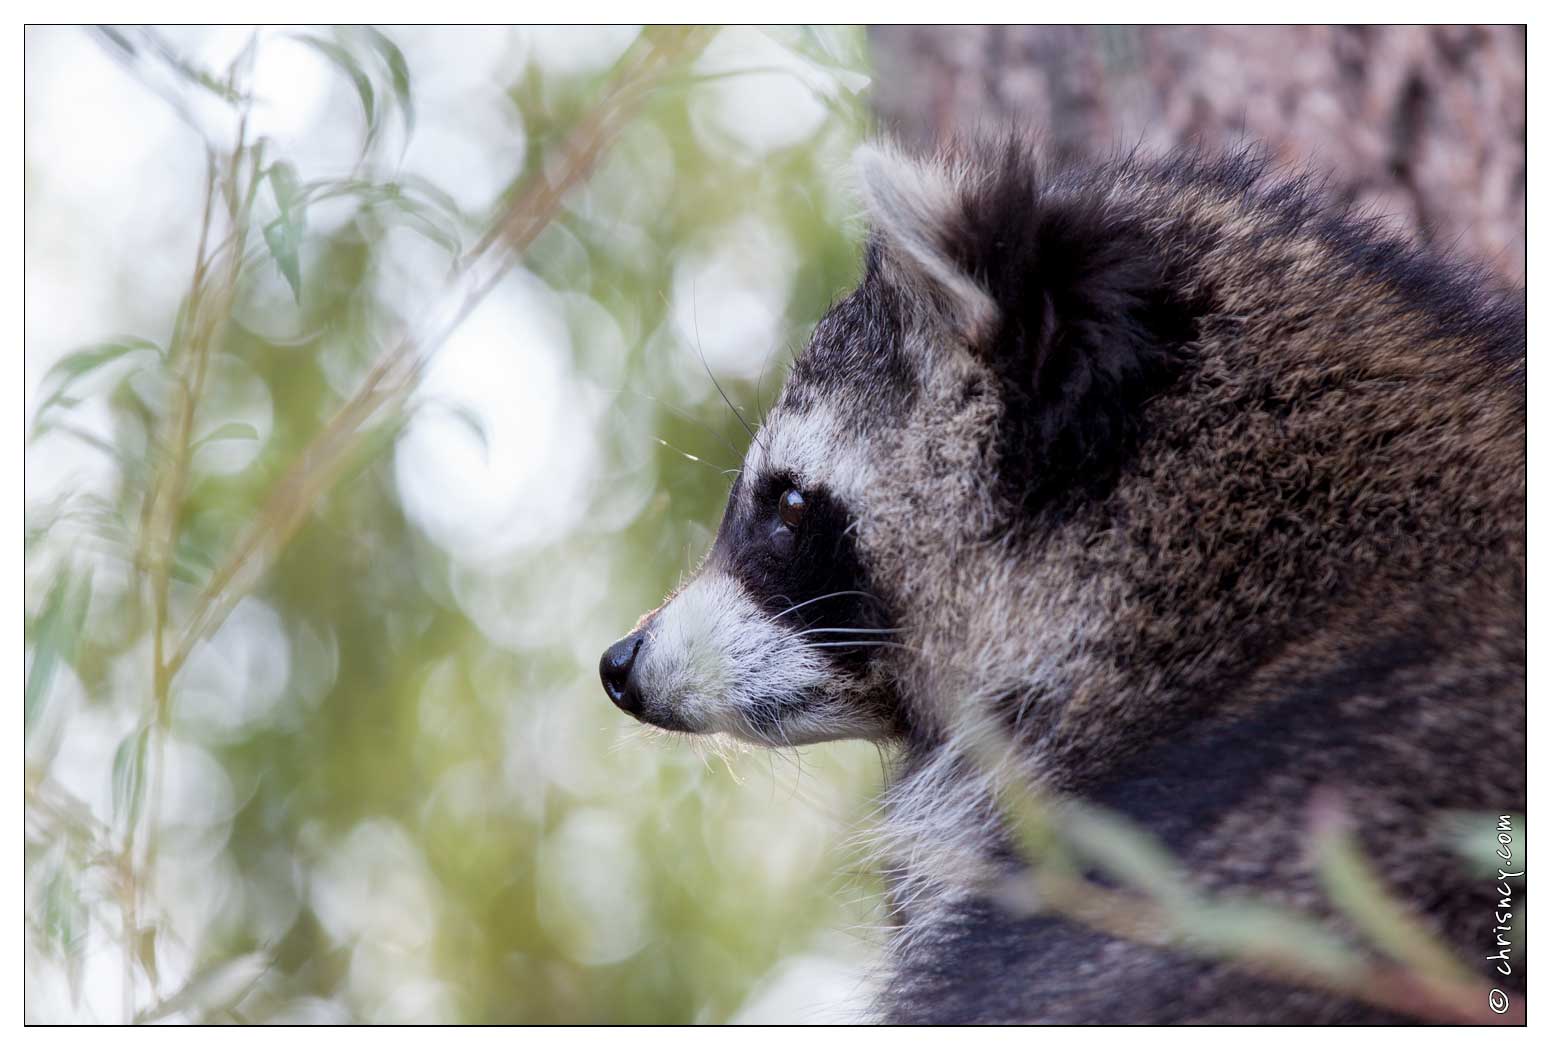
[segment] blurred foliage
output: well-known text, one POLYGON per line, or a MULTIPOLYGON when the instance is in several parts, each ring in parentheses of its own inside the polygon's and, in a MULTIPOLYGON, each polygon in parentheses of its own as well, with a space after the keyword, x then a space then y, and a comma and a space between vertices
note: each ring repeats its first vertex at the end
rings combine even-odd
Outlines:
POLYGON ((830 1000, 853 992, 834 978, 865 964, 874 937, 861 934, 875 892, 843 842, 879 769, 872 748, 843 745, 805 756, 708 752, 704 744, 642 734, 609 706, 596 681, 596 655, 666 594, 705 548, 746 437, 717 392, 756 416, 794 348, 858 265, 837 172, 864 128, 862 36, 849 31, 267 31, 245 35, 110 29, 29 31, 28 261, 34 317, 97 303, 103 343, 72 350, 29 331, 26 751, 27 1010, 30 1020, 381 1020, 685 1022, 729 1020, 797 960, 828 976, 830 1000), (113 137, 44 119, 64 66, 119 65, 99 78, 149 137, 159 110, 178 119, 138 166, 114 167, 113 137), (119 209, 88 210, 50 144, 78 134, 119 209), (137 192, 166 207, 136 221, 158 237, 132 245, 113 227, 144 209, 137 192), (179 192, 160 192, 154 155, 190 159, 179 192), (135 281, 147 269, 167 276, 136 302, 135 281))

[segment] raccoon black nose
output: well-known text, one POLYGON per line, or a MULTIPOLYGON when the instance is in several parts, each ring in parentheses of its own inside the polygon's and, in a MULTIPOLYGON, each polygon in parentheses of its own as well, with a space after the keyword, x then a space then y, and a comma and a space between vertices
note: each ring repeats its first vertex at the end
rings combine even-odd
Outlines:
POLYGON ((640 633, 632 633, 609 647, 602 656, 600 663, 600 675, 605 690, 612 702, 626 713, 638 715, 642 709, 642 697, 631 673, 639 650, 644 640, 640 633))

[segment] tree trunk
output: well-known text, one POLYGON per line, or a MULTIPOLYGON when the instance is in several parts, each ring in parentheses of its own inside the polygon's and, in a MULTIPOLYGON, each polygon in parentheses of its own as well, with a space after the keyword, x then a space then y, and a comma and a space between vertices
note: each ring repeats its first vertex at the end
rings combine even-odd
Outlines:
POLYGON ((1320 171, 1338 199, 1390 216, 1391 224, 1418 240, 1437 244, 1482 261, 1512 283, 1523 282, 1525 258, 1525 30, 1522 26, 1386 27, 881 27, 869 34, 877 72, 875 104, 886 129, 909 145, 923 146, 978 125, 1012 122, 1039 130, 1053 156, 1096 158, 1140 145, 1146 153, 1187 145, 1219 149, 1248 139, 1266 146, 1276 163, 1320 171))

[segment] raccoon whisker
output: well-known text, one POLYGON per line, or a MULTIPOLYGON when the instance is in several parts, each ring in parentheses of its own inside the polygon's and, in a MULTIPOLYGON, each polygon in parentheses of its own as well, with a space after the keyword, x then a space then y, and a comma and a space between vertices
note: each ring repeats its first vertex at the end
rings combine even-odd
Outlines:
POLYGON ((608 750, 609 754, 615 754, 627 746, 634 747, 639 747, 642 742, 651 739, 655 736, 662 736, 666 731, 658 731, 654 734, 655 727, 651 727, 643 724, 631 728, 610 745, 608 750))
POLYGON ((772 619, 777 619, 794 611, 824 600, 840 597, 851 596, 865 597, 881 604, 881 601, 877 597, 867 592, 854 590, 838 591, 823 595, 792 605, 773 616, 772 619))
POLYGON ((692 316, 695 329, 696 349, 706 373, 724 402, 747 432, 752 441, 763 447, 758 436, 728 397, 711 369, 705 357, 698 326, 698 298, 692 283, 692 316))
POLYGON ((801 753, 792 743, 785 727, 778 721, 774 724, 786 747, 791 752, 796 768, 796 780, 793 787, 793 797, 797 799, 801 790, 803 768, 802 763, 801 753))
POLYGON ((624 388, 615 388, 606 393, 627 394, 650 401, 677 417, 698 427, 717 438, 735 457, 742 458, 742 453, 722 432, 687 412, 653 395, 624 388))
MULTIPOLYGON (((779 755, 787 767, 795 770, 795 780, 789 787, 788 799, 795 800, 810 810, 823 813, 827 817, 834 816, 815 795, 803 789, 802 780, 804 770, 801 753, 795 746, 773 746, 766 749, 773 755, 779 755)), ((772 791, 781 786, 778 780, 772 780, 772 791)), ((772 777, 774 773, 772 765, 772 777)))
POLYGON ((820 627, 797 632, 794 637, 802 637, 815 634, 898 634, 903 629, 866 628, 820 627))
POLYGON ((870 639, 824 640, 805 644, 811 647, 848 647, 872 645, 877 646, 889 646, 898 648, 917 649, 908 645, 890 640, 870 639))
POLYGON ((723 468, 712 462, 683 450, 659 437, 653 436, 654 441, 693 462, 702 463, 719 471, 724 474, 736 473, 735 469, 723 468))
POLYGON ((856 640, 854 641, 819 642, 805 644, 811 648, 862 648, 866 647, 885 648, 895 648, 918 654, 922 653, 918 648, 904 644, 879 640, 856 640))
POLYGON ((889 782, 889 775, 890 765, 881 742, 875 740, 871 742, 875 750, 879 763, 880 767, 884 772, 884 783, 886 787, 889 782))

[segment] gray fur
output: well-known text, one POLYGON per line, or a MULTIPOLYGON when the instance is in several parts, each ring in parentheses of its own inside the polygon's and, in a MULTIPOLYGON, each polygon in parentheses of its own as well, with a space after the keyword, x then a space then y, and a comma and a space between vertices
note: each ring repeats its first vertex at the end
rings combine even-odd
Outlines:
MULTIPOLYGON (((1102 484, 1084 478, 1037 502, 1008 496, 1014 405, 990 344, 1017 319, 990 271, 976 267, 964 215, 1005 172, 1006 152, 970 149, 951 158, 917 163, 873 151, 861 163, 879 239, 866 287, 893 311, 893 322, 822 323, 750 452, 744 477, 789 476, 844 503, 856 559, 895 632, 862 670, 833 664, 826 704, 780 715, 807 740, 861 734, 892 745, 895 761, 879 848, 900 925, 880 1009, 888 1020, 965 1022, 1362 1021, 1386 1017, 1353 1001, 1265 981, 1186 952, 1151 949, 1001 904, 992 889, 1018 865, 992 800, 995 778, 1011 777, 1114 808, 1164 840, 1206 892, 1250 895, 1343 924, 1320 890, 1305 849, 1311 797, 1334 791, 1357 820, 1360 842, 1388 882, 1464 960, 1481 961, 1493 945, 1491 890, 1436 836, 1438 814, 1446 809, 1501 813, 1525 810, 1525 421, 1522 313, 1447 264, 1418 256, 1327 210, 1300 188, 1272 183, 1243 159, 1217 166, 1182 161, 1043 176, 1041 207, 1119 223, 1157 256, 1172 290, 1195 311, 1177 374, 1136 405, 1137 439, 1120 447, 1102 484), (1009 762, 986 772, 971 757, 1011 741, 1009 762)), ((779 664, 744 671, 746 692, 778 694, 785 672, 779 664)), ((805 678, 832 658, 816 648, 797 662, 805 678)), ((736 574, 737 551, 722 551, 708 572, 736 574)), ((698 659, 691 639, 653 667, 698 659)))

